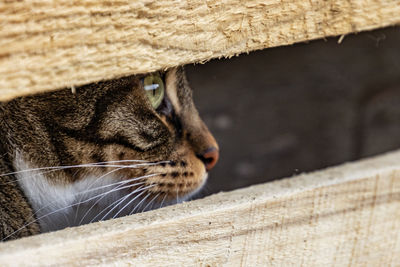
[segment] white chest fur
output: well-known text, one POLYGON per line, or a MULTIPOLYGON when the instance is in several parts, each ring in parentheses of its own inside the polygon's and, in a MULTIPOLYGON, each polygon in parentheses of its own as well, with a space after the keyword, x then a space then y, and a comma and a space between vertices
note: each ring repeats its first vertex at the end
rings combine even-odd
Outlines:
MULTIPOLYGON (((39 222, 42 232, 57 230, 70 226, 74 226, 90 222, 94 219, 99 221, 107 212, 105 210, 110 204, 123 197, 125 192, 118 190, 108 193, 116 187, 111 185, 118 181, 113 177, 103 177, 99 180, 98 177, 88 177, 72 184, 62 185, 52 184, 45 176, 46 170, 42 170, 24 171, 31 170, 32 166, 30 166, 23 161, 21 157, 17 157, 17 160, 13 163, 17 171, 16 177, 26 196, 30 202, 34 210, 36 218, 39 222), (101 188, 96 190, 93 188, 101 188)), ((108 218, 113 216, 115 212, 109 214, 108 218)))

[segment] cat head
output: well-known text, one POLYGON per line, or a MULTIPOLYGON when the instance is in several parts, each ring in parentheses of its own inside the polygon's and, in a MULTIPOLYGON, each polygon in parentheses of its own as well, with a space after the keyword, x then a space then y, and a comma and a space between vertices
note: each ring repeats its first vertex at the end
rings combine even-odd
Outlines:
POLYGON ((128 181, 130 191, 145 187, 148 199, 154 197, 156 201, 164 200, 185 199, 200 189, 206 181, 208 171, 212 169, 218 160, 218 146, 215 140, 199 116, 192 99, 192 92, 188 85, 183 69, 179 67, 163 72, 131 76, 110 81, 96 83, 80 87, 73 93, 68 89, 14 100, 4 105, 3 113, 14 111, 5 117, 14 118, 7 122, 7 127, 17 133, 9 137, 11 143, 29 166, 39 167, 56 166, 68 166, 90 164, 87 168, 66 168, 59 171, 46 173, 47 178, 53 185, 66 185, 79 182, 88 177, 97 177, 102 180, 112 176, 114 180, 128 181))

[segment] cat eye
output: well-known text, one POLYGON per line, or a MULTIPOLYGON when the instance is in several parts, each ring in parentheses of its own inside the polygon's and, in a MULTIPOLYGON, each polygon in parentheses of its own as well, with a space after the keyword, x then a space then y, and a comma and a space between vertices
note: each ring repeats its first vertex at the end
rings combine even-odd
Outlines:
POLYGON ((160 105, 161 104, 164 97, 164 83, 162 78, 158 72, 154 73, 147 76, 142 79, 143 85, 144 91, 145 89, 146 94, 150 101, 154 109, 157 109, 160 105))

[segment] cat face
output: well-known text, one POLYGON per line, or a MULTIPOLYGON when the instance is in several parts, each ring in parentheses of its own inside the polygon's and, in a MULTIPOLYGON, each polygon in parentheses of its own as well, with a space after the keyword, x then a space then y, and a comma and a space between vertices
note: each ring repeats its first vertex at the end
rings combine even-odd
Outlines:
MULTIPOLYGON (((109 184, 123 185, 124 189, 120 191, 126 196, 132 193, 132 198, 138 196, 133 192, 140 192, 140 199, 146 198, 145 203, 151 200, 155 203, 185 199, 200 189, 206 181, 208 171, 212 169, 218 159, 218 145, 199 116, 192 99, 192 93, 187 82, 182 68, 175 68, 163 73, 132 76, 116 80, 93 84, 77 88, 74 94, 68 89, 36 96, 17 99, 4 105, 5 117, 14 118, 6 123, 14 133, 10 138, 10 142, 18 155, 14 161, 21 162, 20 157, 26 166, 32 168, 52 166, 82 166, 78 168, 65 168, 55 171, 49 171, 42 175, 51 187, 72 187, 76 184, 87 184, 84 179, 102 179, 109 182, 100 183, 105 187, 109 184), (12 114, 5 114, 12 109, 12 114)), ((31 190, 33 186, 26 184, 22 186, 25 192, 31 190)), ((34 193, 27 192, 28 198, 35 203, 34 193)), ((34 203, 35 210, 41 206, 34 203)))

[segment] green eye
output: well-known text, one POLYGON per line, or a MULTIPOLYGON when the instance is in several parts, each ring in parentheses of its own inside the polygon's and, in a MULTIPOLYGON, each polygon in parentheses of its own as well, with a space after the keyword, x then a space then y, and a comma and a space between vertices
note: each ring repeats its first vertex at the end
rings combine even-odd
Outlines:
POLYGON ((143 79, 143 86, 150 101, 154 109, 157 109, 160 105, 161 104, 164 97, 164 84, 162 78, 161 78, 159 73, 155 73, 147 76, 143 79))

